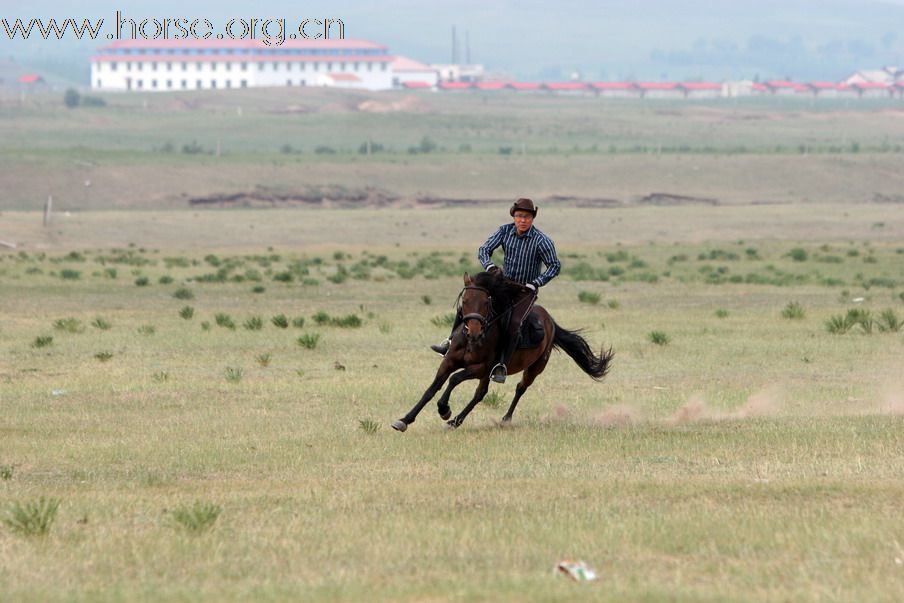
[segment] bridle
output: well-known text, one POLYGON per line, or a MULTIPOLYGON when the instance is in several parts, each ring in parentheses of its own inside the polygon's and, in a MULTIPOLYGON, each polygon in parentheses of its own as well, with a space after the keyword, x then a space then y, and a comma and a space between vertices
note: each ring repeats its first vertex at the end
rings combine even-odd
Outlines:
POLYGON ((462 316, 463 324, 470 320, 478 320, 484 330, 496 320, 498 316, 494 317, 493 313, 492 298, 489 291, 485 288, 476 286, 464 286, 458 297, 458 302, 459 306, 465 291, 470 290, 480 291, 486 295, 486 300, 487 310, 486 315, 477 312, 467 314, 462 316))

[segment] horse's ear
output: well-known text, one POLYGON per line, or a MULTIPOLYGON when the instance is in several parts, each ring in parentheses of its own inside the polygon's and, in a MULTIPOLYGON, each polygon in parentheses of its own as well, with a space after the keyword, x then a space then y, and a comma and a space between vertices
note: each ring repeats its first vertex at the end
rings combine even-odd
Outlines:
POLYGON ((464 284, 467 286, 471 284, 471 279, 468 273, 466 271, 464 274, 464 284))

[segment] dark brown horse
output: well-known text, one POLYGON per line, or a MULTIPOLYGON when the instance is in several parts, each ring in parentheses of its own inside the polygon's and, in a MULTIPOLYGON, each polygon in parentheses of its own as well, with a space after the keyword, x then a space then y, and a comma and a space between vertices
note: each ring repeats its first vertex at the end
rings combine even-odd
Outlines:
MULTIPOLYGON (((465 272, 463 289, 460 295, 460 308, 463 318, 462 326, 454 334, 450 348, 443 358, 433 382, 415 406, 401 419, 393 422, 392 427, 403 433, 448 379, 448 385, 438 401, 438 413, 453 428, 458 427, 488 392, 491 369, 498 360, 500 338, 504 333, 511 302, 521 285, 506 279, 499 274, 479 273, 472 278, 465 272), (449 400, 453 389, 468 379, 479 379, 479 384, 472 399, 456 417, 451 419, 449 400)), ((531 348, 517 350, 509 362, 508 371, 510 375, 524 371, 511 404, 502 421, 508 424, 522 395, 545 368, 553 349, 557 348, 566 352, 582 370, 596 380, 600 380, 607 374, 614 352, 604 350, 597 357, 577 331, 569 331, 556 324, 544 308, 536 305, 532 311, 538 318, 543 328, 543 340, 531 348)))

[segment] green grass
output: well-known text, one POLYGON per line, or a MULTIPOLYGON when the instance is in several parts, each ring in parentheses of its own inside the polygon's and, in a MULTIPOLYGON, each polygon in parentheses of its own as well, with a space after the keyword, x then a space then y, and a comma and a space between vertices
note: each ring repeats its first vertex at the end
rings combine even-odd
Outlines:
MULTIPOLYGON (((904 436, 900 405, 901 333, 882 329, 884 310, 901 290, 862 286, 874 278, 898 279, 894 213, 878 218, 879 207, 861 206, 866 216, 832 207, 818 212, 825 239, 782 237, 785 219, 801 220, 815 211, 775 205, 776 218, 739 231, 747 209, 654 207, 625 210, 542 210, 564 262, 608 266, 608 253, 626 273, 604 284, 559 277, 542 289, 540 302, 562 326, 582 331, 592 349, 614 347, 611 374, 596 384, 559 351, 523 397, 509 426, 499 426, 519 377, 494 385, 459 430, 447 431, 432 401, 404 435, 387 427, 411 408, 432 380, 441 358, 427 348, 449 325, 445 317, 462 286, 461 273, 438 274, 436 255, 454 265, 478 243, 451 238, 448 245, 426 236, 467 218, 494 224, 498 209, 362 212, 338 210, 187 212, 81 214, 78 230, 62 226, 62 242, 72 237, 87 244, 0 255, 0 390, 4 399, 0 466, 16 467, 13 477, 0 482, 0 510, 50 496, 63 500, 51 529, 38 543, 0 524, 1 597, 13 600, 485 600, 489 601, 896 600, 904 598, 895 542, 904 544, 898 518, 904 487, 900 459, 904 436), (262 330, 203 328, 179 317, 180 302, 161 286, 135 288, 128 263, 120 280, 90 274, 68 282, 51 275, 57 260, 75 249, 91 264, 96 256, 129 258, 154 282, 167 273, 180 283, 231 265, 224 281, 196 283, 198 317, 306 317, 318 332, 264 325, 262 330), (233 277, 253 266, 262 272, 306 269, 323 284, 307 287, 297 278, 257 296, 233 277), (56 330, 52 347, 31 346, 58 316, 87 324, 99 315, 115 326, 78 335, 56 330), (874 317, 870 336, 855 324, 844 337, 826 332, 824 321, 856 305, 874 317), (556 562, 579 558, 600 570, 600 582, 578 585, 553 575, 556 562), (817 263, 816 253, 842 256, 868 242, 879 262, 817 263), (372 278, 329 282, 337 264, 367 260, 372 278), (586 239, 590 226, 622 217, 624 241, 586 239), (181 221, 196 221, 217 243, 193 249, 194 236, 177 245, 181 221), (619 301, 617 312, 580 302, 579 292, 596 288, 619 301), (807 320, 783 320, 778 314, 791 298, 806 308, 807 320), (362 319, 359 328, 336 328, 331 320, 352 315, 362 319), (96 252, 108 234, 123 238, 123 246, 96 252), (312 242, 279 234, 302 230, 312 221, 312 242), (646 337, 655 330, 668 334, 670 344, 656 347, 646 337), (406 278, 396 271, 405 261, 413 271, 420 261, 429 268, 406 278), (786 255, 797 246, 813 252, 806 263, 786 255), (92 356, 103 348, 117 351, 103 366, 92 356), (156 337, 137 337, 137 326, 153 324, 156 337), (348 243, 367 232, 376 233, 366 246, 348 243), (630 278, 648 271, 660 276, 655 283, 630 278), (843 287, 824 284, 826 276, 846 282, 843 287), (725 309, 730 319, 716 320, 714 310, 725 309), (666 222, 670 239, 655 233, 666 222)), ((477 381, 465 381, 452 393, 451 410, 458 412, 473 394, 477 381)), ((11 224, 40 224, 40 214, 31 214, 11 224)))
POLYGON ((12 532, 25 536, 46 536, 54 522, 61 501, 56 498, 47 498, 43 497, 25 502, 16 501, 10 504, 6 510, 5 516, 2 517, 2 523, 12 532))

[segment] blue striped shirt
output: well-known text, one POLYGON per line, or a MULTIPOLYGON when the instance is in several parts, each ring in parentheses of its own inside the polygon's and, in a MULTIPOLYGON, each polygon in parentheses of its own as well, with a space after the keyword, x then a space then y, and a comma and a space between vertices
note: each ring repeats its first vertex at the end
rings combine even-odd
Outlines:
POLYGON ((541 231, 533 226, 523 235, 518 236, 513 222, 500 227, 478 250, 478 260, 486 270, 495 265, 490 258, 495 250, 501 246, 504 252, 503 274, 508 278, 524 284, 532 284, 538 288, 546 284, 561 272, 561 264, 557 257, 553 241, 541 231), (541 263, 546 266, 546 271, 541 273, 541 263))

